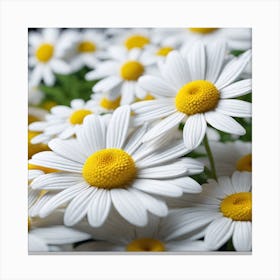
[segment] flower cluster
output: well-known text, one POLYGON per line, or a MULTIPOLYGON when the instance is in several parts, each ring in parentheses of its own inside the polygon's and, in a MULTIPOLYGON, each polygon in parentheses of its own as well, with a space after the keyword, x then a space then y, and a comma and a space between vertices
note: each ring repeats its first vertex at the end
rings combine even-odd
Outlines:
POLYGON ((29 46, 28 177, 28 214, 29 252, 60 251, 131 251, 135 252, 184 251, 252 251, 252 211, 251 174, 252 170, 251 135, 251 35, 250 29, 220 28, 202 28, 168 29, 158 28, 56 29, 49 28, 29 30, 29 46))

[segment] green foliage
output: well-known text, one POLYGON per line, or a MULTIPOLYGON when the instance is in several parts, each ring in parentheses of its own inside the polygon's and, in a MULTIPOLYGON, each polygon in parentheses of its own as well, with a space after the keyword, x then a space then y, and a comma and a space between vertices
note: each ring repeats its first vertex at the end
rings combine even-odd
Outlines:
POLYGON ((40 85, 40 90, 45 93, 45 97, 42 103, 49 101, 53 101, 60 105, 64 105, 69 106, 72 99, 76 99, 78 98, 82 99, 86 101, 90 99, 90 95, 92 94, 92 88, 97 81, 86 81, 84 77, 89 70, 88 68, 84 68, 76 72, 68 75, 64 75, 56 74, 56 81, 55 85, 51 87, 44 85, 40 85))

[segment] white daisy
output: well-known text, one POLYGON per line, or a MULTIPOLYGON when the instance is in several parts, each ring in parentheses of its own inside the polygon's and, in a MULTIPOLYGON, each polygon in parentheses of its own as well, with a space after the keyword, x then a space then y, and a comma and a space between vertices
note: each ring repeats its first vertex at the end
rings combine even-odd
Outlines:
POLYGON ((36 86, 29 85, 28 92, 28 104, 33 105, 33 106, 36 105, 40 104, 44 97, 44 93, 36 86))
POLYGON ((60 35, 58 29, 46 28, 47 29, 42 29, 41 33, 33 31, 29 33, 29 42, 30 46, 29 51, 29 66, 34 68, 30 74, 30 86, 38 86, 42 79, 46 85, 51 86, 55 84, 55 78, 54 73, 65 74, 70 74, 70 67, 62 58, 66 51, 70 46, 70 42, 60 35))
POLYGON ((107 111, 103 109, 94 102, 90 100, 86 102, 81 99, 75 99, 71 101, 70 107, 61 105, 55 106, 50 109, 50 114, 46 115, 46 121, 35 122, 29 125, 29 131, 35 131, 40 132, 36 137, 32 138, 31 142, 32 144, 43 143, 47 143, 53 138, 58 137, 62 139, 66 139, 73 136, 77 127, 83 123, 84 117, 90 114, 99 114, 107 111))
POLYGON ((167 207, 162 200, 151 195, 158 195, 176 197, 181 196, 183 192, 195 193, 200 192, 201 186, 187 175, 203 172, 203 165, 197 161, 186 157, 178 158, 187 153, 182 141, 175 142, 170 145, 158 150, 151 150, 148 156, 141 150, 142 138, 147 129, 146 124, 128 136, 130 117, 131 112, 129 106, 123 106, 115 110, 109 123, 108 128, 104 120, 99 116, 87 116, 84 121, 83 126, 77 130, 77 138, 66 140, 56 139, 48 143, 53 152, 43 152, 35 155, 29 162, 33 164, 61 170, 62 171, 40 176, 32 181, 31 185, 33 189, 57 190, 61 191, 56 195, 41 208, 39 215, 45 217, 58 207, 71 201, 65 210, 64 223, 69 226, 75 224, 87 215, 89 223, 92 227, 97 227, 102 225, 109 214, 112 204, 121 216, 134 225, 143 226, 147 224, 147 210, 158 216, 167 216, 167 207))
POLYGON ((180 209, 181 213, 176 222, 178 231, 182 230, 186 233, 196 231, 198 235, 203 236, 207 248, 211 250, 217 250, 228 241, 232 237, 233 245, 236 251, 250 251, 252 247, 252 202, 251 183, 252 185, 251 173, 235 171, 231 177, 223 176, 218 178, 218 182, 210 179, 207 184, 202 185, 203 190, 200 194, 194 195, 186 195, 174 203, 181 206, 184 204, 189 207, 180 209))
MULTIPOLYGON (((239 141, 222 143, 213 141, 209 141, 209 143, 214 160, 215 164, 216 172, 218 176, 230 176, 236 171, 243 171, 252 172, 252 144, 249 142, 245 142, 239 141)), ((211 167, 207 158, 197 158, 204 164, 209 168, 211 167)), ((201 147, 200 151, 203 151, 205 148, 201 147)))
POLYGON ((113 100, 109 93, 107 92, 103 92, 105 93, 98 92, 100 93, 95 93, 91 95, 92 104, 96 104, 94 105, 99 106, 105 111, 103 112, 112 112, 120 106, 121 97, 120 96, 114 99, 113 100))
POLYGON ((89 229, 82 226, 81 228, 90 234, 95 241, 85 243, 76 247, 76 251, 116 251, 139 252, 158 252, 169 251, 173 252, 208 251, 203 241, 197 241, 184 235, 184 232, 176 232, 176 226, 172 220, 177 217, 172 212, 177 212, 176 210, 172 210, 166 217, 160 218, 150 215, 148 224, 144 227, 136 227, 129 224, 125 221, 120 219, 118 216, 109 219, 101 228, 89 229), (171 228, 167 226, 171 224, 171 228))
POLYGON ((161 122, 148 132, 143 140, 148 141, 159 135, 163 135, 173 127, 186 120, 184 127, 183 134, 184 142, 187 149, 195 149, 202 141, 204 137, 208 123, 216 129, 229 133, 240 135, 245 134, 245 129, 236 121, 231 117, 251 117, 251 103, 240 100, 230 99, 251 92, 251 79, 236 81, 251 57, 251 50, 236 58, 234 58, 225 65, 224 64, 226 45, 221 42, 205 46, 201 42, 194 47, 191 52, 183 56, 177 51, 172 51, 167 57, 166 61, 160 68, 162 77, 150 76, 148 75, 140 78, 139 82, 141 86, 157 98, 156 100, 135 103, 131 107, 135 114, 135 125, 139 125, 145 121, 150 121, 163 118, 161 122))
POLYGON ((74 41, 72 48, 68 51, 67 56, 67 61, 69 61, 72 71, 76 71, 80 69, 84 66, 86 66, 90 68, 94 68, 100 59, 104 57, 104 49, 107 45, 104 34, 97 30, 91 29, 84 29, 81 31, 71 29, 67 32, 70 40, 74 41))
POLYGON ((251 49, 252 45, 252 32, 251 28, 184 28, 186 29, 181 29, 176 32, 168 38, 169 42, 180 44, 180 43, 185 45, 184 47, 188 48, 192 46, 196 41, 201 40, 206 44, 219 40, 223 40, 227 41, 228 46, 230 50, 246 50, 251 49))
POLYGON ((135 48, 129 51, 122 47, 112 47, 108 49, 109 55, 113 58, 97 65, 95 70, 88 72, 85 77, 88 80, 93 80, 102 79, 93 86, 93 92, 109 92, 110 98, 114 100, 120 96, 121 96, 121 105, 129 104, 135 101, 136 97, 143 98, 147 95, 147 92, 139 86, 138 79, 143 75, 149 72, 149 62, 142 60, 142 54, 141 49, 135 48))
POLYGON ((57 211, 45 219, 33 218, 28 218, 28 248, 29 252, 37 252, 60 251, 72 251, 72 243, 74 243, 87 240, 91 237, 88 233, 82 232, 76 229, 66 227, 60 224, 63 222, 61 212, 57 211), (65 245, 71 245, 66 247, 65 245))

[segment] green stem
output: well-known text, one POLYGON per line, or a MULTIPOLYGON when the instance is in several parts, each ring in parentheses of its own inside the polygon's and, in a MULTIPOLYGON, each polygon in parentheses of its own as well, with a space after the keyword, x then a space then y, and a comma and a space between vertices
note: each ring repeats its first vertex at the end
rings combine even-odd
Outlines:
POLYGON ((217 182, 217 178, 215 166, 213 155, 210 147, 209 144, 207 135, 205 134, 204 140, 204 144, 207 154, 210 164, 211 171, 213 179, 215 179, 217 182))

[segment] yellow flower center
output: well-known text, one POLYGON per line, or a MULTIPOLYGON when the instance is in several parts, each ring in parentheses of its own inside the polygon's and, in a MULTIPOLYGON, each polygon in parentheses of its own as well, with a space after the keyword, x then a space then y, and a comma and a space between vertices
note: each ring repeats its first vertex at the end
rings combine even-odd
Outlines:
POLYGON ((38 121, 39 121, 39 117, 38 119, 36 116, 29 114, 28 115, 28 124, 38 121))
POLYGON ((137 171, 134 161, 131 156, 121 149, 112 148, 108 148, 96 152, 89 156, 85 162, 83 167, 82 174, 85 180, 91 185, 100 188, 110 189, 117 188, 124 188, 135 178, 137 171))
POLYGON ((116 98, 118 99, 112 100, 108 99, 104 97, 105 98, 102 98, 100 102, 100 106, 108 110, 113 110, 119 107, 120 105, 120 103, 121 97, 116 98))
POLYGON ((124 80, 133 81, 137 80, 144 72, 144 66, 140 63, 137 61, 135 61, 131 60, 133 61, 128 61, 121 66, 120 73, 121 76, 124 80))
POLYGON ((215 85, 208 81, 204 80, 197 80, 188 83, 183 86, 178 92, 175 99, 175 103, 177 110, 188 115, 192 115, 205 112, 212 110, 217 106, 219 99, 220 94, 218 90, 215 85))
POLYGON ((224 199, 223 200, 220 205, 220 209, 224 216, 230 218, 235 221, 252 221, 252 193, 250 192, 239 192, 241 193, 236 193, 228 196, 224 199))
POLYGON ((40 170, 44 172, 45 173, 49 173, 58 172, 58 170, 54 169, 41 166, 28 163, 28 169, 31 170, 40 170))
POLYGON ((41 62, 45 63, 49 61, 52 57, 54 52, 54 48, 53 45, 46 43, 41 45, 40 45, 36 51, 36 58, 41 62))
POLYGON ((150 43, 149 37, 148 39, 147 37, 140 35, 134 35, 129 37, 125 40, 124 44, 127 49, 130 50, 134 48, 143 48, 145 45, 150 43))
POLYGON ((88 52, 95 52, 96 50, 96 45, 92 42, 88 41, 84 41, 80 43, 79 43, 77 47, 77 49, 78 51, 83 53, 88 52))
POLYGON ((158 50, 156 53, 156 55, 161 56, 167 56, 169 53, 170 52, 174 50, 172 47, 163 47, 159 49, 158 50))
POLYGON ((142 251, 147 252, 156 252, 165 251, 165 248, 164 243, 158 240, 150 238, 139 238, 141 239, 136 239, 129 243, 126 248, 126 251, 135 252, 135 251, 140 252, 142 251))
POLYGON ((248 154, 244 156, 239 159, 236 164, 236 167, 238 171, 245 171, 252 172, 252 154, 248 154))
POLYGON ((217 30, 219 28, 189 28, 190 31, 196 33, 204 34, 208 34, 213 32, 217 30))
POLYGON ((43 151, 47 151, 50 150, 48 146, 45 144, 41 143, 35 144, 31 144, 31 139, 38 135, 42 133, 40 132, 28 131, 28 159, 29 159, 35 154, 43 151))
POLYGON ((85 117, 88 115, 92 114, 93 112, 89 110, 85 109, 81 109, 74 111, 71 115, 69 119, 69 122, 74 125, 78 124, 82 124, 85 117))

